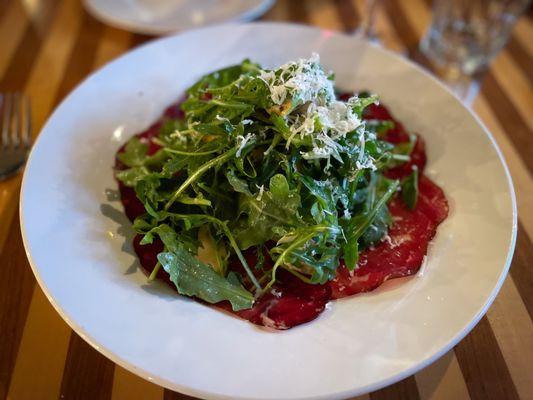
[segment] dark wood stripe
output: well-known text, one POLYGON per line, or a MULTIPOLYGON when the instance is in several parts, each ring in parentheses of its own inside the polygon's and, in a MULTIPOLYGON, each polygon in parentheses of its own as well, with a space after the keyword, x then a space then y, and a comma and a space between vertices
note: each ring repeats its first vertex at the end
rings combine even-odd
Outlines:
POLYGON ((486 317, 483 317, 473 331, 455 347, 455 352, 469 392, 471 400, 510 400, 519 399, 516 389, 491 327, 486 317))
MULTIPOLYGON (((24 87, 43 42, 51 27, 54 15, 57 8, 57 0, 43 0, 43 5, 39 7, 42 11, 35 23, 30 22, 1 80, 0 81, 0 91, 13 91, 22 90, 24 87)), ((8 40, 6 37, 1 40, 8 40)))
POLYGON ((506 48, 515 62, 519 67, 527 78, 530 84, 533 82, 533 55, 529 54, 527 51, 517 39, 512 34, 506 48))
POLYGON ((64 73, 63 78, 56 94, 55 104, 57 104, 83 79, 92 71, 97 48, 104 29, 104 25, 91 16, 89 13, 84 10, 80 29, 79 30, 64 73))
POLYGON ((147 35, 135 33, 131 35, 131 39, 130 44, 131 48, 134 48, 154 39, 156 37, 147 35))
POLYGON ((79 336, 76 333, 72 332, 69 344, 69 349, 67 354, 61 387, 60 398, 71 400, 96 399, 102 400, 111 399, 114 370, 114 363, 103 356, 94 349, 79 336))
POLYGON ((420 399, 420 397, 417 386, 414 376, 411 376, 403 380, 394 384, 377 391, 370 393, 370 400, 415 400, 420 399))
POLYGON ((309 24, 310 19, 309 14, 307 7, 307 2, 303 1, 285 0, 278 0, 288 11, 288 19, 293 22, 304 24, 309 24))
POLYGON ((519 154, 530 173, 533 173, 533 135, 521 115, 516 109, 501 86, 497 81, 492 73, 489 71, 483 80, 481 90, 492 111, 504 128, 507 135, 511 140, 515 148, 519 154))
MULTIPOLYGON (((419 42, 421 38, 413 27, 409 24, 408 19, 404 13, 402 6, 398 0, 383 0, 383 5, 388 19, 394 30, 406 48, 408 57, 427 69, 431 69, 431 63, 423 53, 419 49, 419 42)), ((408 4, 404 4, 404 6, 409 6, 408 4)))
POLYGON ((533 23, 533 6, 530 2, 528 9, 526 11, 526 18, 528 18, 528 22, 531 23, 533 23))
POLYGON ((35 283, 35 279, 26 258, 25 251, 23 247, 17 208, 12 221, 3 221, 2 223, 11 224, 10 233, 7 238, 0 256, 0 312, 0 399, 6 398, 24 327, 35 283))
POLYGON ((2 18, 5 13, 5 12, 10 4, 15 2, 15 0, 0 0, 0 18, 2 18))
POLYGON ((198 398, 189 396, 172 391, 168 389, 165 389, 164 392, 163 400, 199 400, 198 398))
POLYGON ((353 32, 359 25, 361 21, 361 17, 353 4, 351 0, 334 0, 338 16, 343 25, 344 31, 349 32, 353 32))
POLYGON ((510 270, 510 274, 531 318, 533 319, 533 243, 519 221, 518 226, 517 241, 514 255, 510 270))

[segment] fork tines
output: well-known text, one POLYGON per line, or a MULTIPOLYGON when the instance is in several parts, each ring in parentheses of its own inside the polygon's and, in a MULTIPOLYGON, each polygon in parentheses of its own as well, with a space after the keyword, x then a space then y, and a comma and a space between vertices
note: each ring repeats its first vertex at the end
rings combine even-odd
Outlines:
POLYGON ((0 138, 1 148, 20 148, 29 149, 31 145, 31 113, 29 100, 27 96, 19 92, 7 93, 0 94, 0 100, 1 108, 0 121, 1 133, 0 138))

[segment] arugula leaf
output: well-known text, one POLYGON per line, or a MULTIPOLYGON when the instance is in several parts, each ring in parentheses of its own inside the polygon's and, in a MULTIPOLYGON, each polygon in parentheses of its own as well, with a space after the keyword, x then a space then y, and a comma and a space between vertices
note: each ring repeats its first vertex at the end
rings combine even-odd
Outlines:
POLYGON ((413 210, 416 208, 418 197, 418 169, 415 168, 411 174, 405 178, 403 180, 401 185, 402 189, 402 199, 409 209, 413 210))
POLYGON ((234 190, 237 192, 245 194, 252 197, 252 193, 251 193, 247 182, 244 180, 237 177, 234 170, 229 168, 226 172, 226 177, 228 181, 234 190))
POLYGON ((298 211, 301 203, 297 190, 290 190, 287 182, 284 176, 279 174, 274 176, 270 180, 269 190, 263 190, 263 193, 256 197, 244 195, 239 196, 238 220, 235 224, 231 226, 234 232, 236 241, 241 249, 246 249, 251 246, 260 244, 279 237, 274 228, 281 228, 282 231, 290 227, 297 226, 301 224, 298 211))
POLYGON ((358 253, 355 252, 358 250, 358 244, 355 244, 370 226, 377 216, 383 206, 384 207, 399 187, 399 181, 393 181, 386 191, 367 213, 356 215, 347 222, 344 230, 346 238, 346 244, 342 247, 348 255, 348 260, 345 255, 345 262, 346 266, 349 270, 353 270, 356 266, 358 259, 358 253))
POLYGON ((128 167, 135 167, 142 166, 147 156, 148 144, 144 143, 137 137, 133 137, 127 142, 123 152, 117 153, 117 158, 128 167))
POLYGON ((171 279, 180 294, 188 296, 195 296, 209 303, 217 303, 221 301, 228 300, 231 304, 234 311, 251 308, 254 302, 254 298, 252 294, 245 289, 233 279, 227 279, 222 277, 209 266, 197 259, 181 246, 179 246, 172 252, 163 252, 158 255, 158 260, 171 279))
POLYGON ((116 172, 115 177, 125 185, 129 187, 134 187, 137 182, 150 173, 145 167, 134 167, 128 169, 116 172))

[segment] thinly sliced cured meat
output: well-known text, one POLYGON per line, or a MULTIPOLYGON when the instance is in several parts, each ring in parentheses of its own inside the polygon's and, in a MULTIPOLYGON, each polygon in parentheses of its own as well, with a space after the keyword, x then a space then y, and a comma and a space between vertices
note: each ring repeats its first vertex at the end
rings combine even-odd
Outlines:
MULTIPOLYGON (((331 288, 329 284, 321 285, 313 285, 304 283, 300 279, 285 271, 281 270, 278 275, 279 280, 273 287, 271 291, 257 300, 251 309, 235 312, 235 314, 255 324, 281 330, 286 329, 311 321, 321 314, 331 297, 331 288)), ((232 312, 229 303, 225 302, 219 305, 226 310, 232 312)))
MULTIPOLYGON (((419 196, 415 210, 408 210, 400 198, 396 197, 388 206, 394 222, 385 239, 380 244, 361 252, 357 269, 351 272, 342 263, 334 280, 323 285, 311 285, 305 283, 288 272, 280 269, 278 273, 278 280, 271 291, 259 298, 251 309, 233 312, 228 302, 221 302, 215 306, 235 314, 255 324, 277 329, 287 329, 313 320, 324 310, 328 301, 375 289, 387 280, 415 274, 421 266, 429 243, 435 234, 437 226, 448 216, 448 204, 442 190, 428 178, 423 175, 426 159, 424 140, 418 136, 412 153, 410 162, 389 170, 386 174, 389 178, 400 179, 410 174, 416 165, 420 173, 419 182, 419 196)), ((401 123, 393 118, 389 111, 383 105, 372 105, 365 109, 364 119, 393 120, 396 126, 385 133, 385 140, 395 144, 409 141, 409 135, 401 123)), ((160 120, 137 136, 149 145, 148 152, 153 155, 160 147, 150 139, 158 135, 165 121, 171 118, 183 118, 183 113, 179 106, 181 101, 168 107, 160 120)), ((157 239, 150 245, 140 245, 141 235, 134 237, 133 246, 146 273, 150 274, 157 262, 157 254, 163 250, 163 244, 157 239)), ((145 213, 144 207, 135 195, 135 191, 119 182, 119 189, 126 214, 132 222, 136 217, 145 213)), ((167 274, 161 269, 157 274, 157 278, 162 280, 175 289, 167 274)), ((251 251, 245 251, 244 254, 251 266, 256 264, 256 255, 251 251)), ((245 276, 240 269, 238 262, 230 262, 230 267, 245 276)), ((120 170, 126 167, 116 159, 115 169, 120 170)), ((271 260, 266 260, 266 269, 272 266, 271 260)), ((249 285, 245 278, 244 285, 249 285)))
POLYGON ((446 219, 448 215, 449 209, 448 203, 442 189, 427 177, 423 174, 419 180, 419 195, 417 203, 417 209, 426 215, 433 223, 436 226, 446 219))
POLYGON ((332 292, 332 298, 340 298, 359 293, 373 290, 387 280, 414 274, 419 270, 426 254, 429 242, 435 234, 437 226, 448 214, 448 206, 442 190, 427 178, 423 176, 420 181, 418 205, 414 211, 408 210, 399 198, 394 199, 389 205, 389 209, 394 221, 385 240, 375 247, 362 252, 356 270, 350 272, 344 265, 339 268, 337 277, 331 282, 332 292))

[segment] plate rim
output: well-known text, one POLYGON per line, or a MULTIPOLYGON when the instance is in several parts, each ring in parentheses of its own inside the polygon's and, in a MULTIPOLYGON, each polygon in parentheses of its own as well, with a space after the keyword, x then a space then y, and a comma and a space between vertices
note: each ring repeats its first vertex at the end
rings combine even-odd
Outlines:
MULTIPOLYGON (((421 66, 393 51, 371 42, 343 32, 333 31, 335 35, 365 42, 376 50, 385 53, 399 61, 407 64, 421 74, 430 79, 451 96, 460 104, 482 129, 496 153, 506 179, 511 203, 512 223, 506 258, 494 288, 471 320, 441 348, 418 363, 402 371, 365 386, 354 389, 308 397, 290 397, 294 400, 300 399, 317 400, 338 399, 365 394, 390 385, 416 373, 436 361, 464 338, 478 323, 493 303, 503 284, 510 268, 516 244, 518 217, 516 195, 511 175, 503 154, 492 134, 474 111, 462 103, 460 99, 443 83, 421 66)), ((48 300, 56 311, 72 330, 96 350, 116 364, 150 382, 180 393, 207 399, 240 400, 251 399, 243 396, 229 396, 209 391, 198 390, 190 387, 179 385, 166 379, 151 374, 147 371, 125 360, 118 354, 99 343, 57 304, 41 276, 38 268, 29 251, 29 241, 26 234, 26 225, 24 215, 24 206, 28 172, 25 168, 21 186, 19 204, 19 217, 22 239, 26 256, 37 282, 48 300)), ((33 158, 34 151, 42 137, 41 133, 45 130, 60 109, 82 85, 109 65, 115 63, 145 47, 164 41, 170 41, 180 36, 204 30, 231 29, 243 26, 271 26, 281 28, 296 28, 314 32, 330 31, 318 27, 294 23, 262 21, 247 23, 221 23, 180 32, 167 36, 161 37, 143 44, 120 55, 89 74, 71 90, 68 94, 54 109, 42 127, 33 145, 27 162, 28 166, 33 158)), ((254 397, 254 399, 267 400, 271 397, 254 397)))
POLYGON ((267 12, 274 4, 276 0, 262 0, 255 6, 251 7, 245 11, 226 20, 216 22, 213 24, 208 23, 199 25, 194 27, 180 27, 176 26, 173 28, 158 27, 149 23, 137 22, 130 19, 121 19, 106 13, 101 10, 94 5, 92 0, 82 0, 83 5, 88 12, 96 19, 113 27, 140 34, 160 36, 173 36, 177 34, 207 27, 216 26, 223 24, 243 23, 251 21, 267 12))

